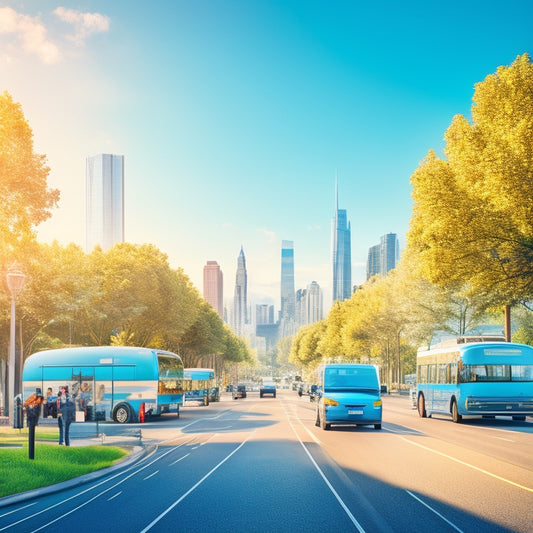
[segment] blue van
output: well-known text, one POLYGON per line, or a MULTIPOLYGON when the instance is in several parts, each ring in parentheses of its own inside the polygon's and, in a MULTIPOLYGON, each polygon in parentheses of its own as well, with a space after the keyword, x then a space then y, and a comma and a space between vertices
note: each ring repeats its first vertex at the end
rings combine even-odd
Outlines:
POLYGON ((337 425, 374 425, 374 429, 381 429, 382 415, 382 404, 378 370, 374 365, 354 364, 327 364, 321 368, 319 378, 320 387, 318 397, 316 413, 316 425, 325 430, 329 430, 332 424, 337 425))

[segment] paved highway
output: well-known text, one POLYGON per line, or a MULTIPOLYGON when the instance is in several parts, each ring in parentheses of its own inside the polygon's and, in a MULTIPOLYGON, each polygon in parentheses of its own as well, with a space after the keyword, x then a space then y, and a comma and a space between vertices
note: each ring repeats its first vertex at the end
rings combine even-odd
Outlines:
POLYGON ((299 532, 398 531, 531 532, 533 528, 533 423, 507 420, 470 420, 454 425, 449 418, 420 419, 406 397, 385 396, 383 429, 338 427, 326 432, 315 426, 314 404, 290 391, 278 391, 278 398, 260 398, 256 392, 236 401, 224 394, 221 402, 206 407, 186 406, 179 421, 173 415, 142 425, 143 440, 158 443, 157 450, 132 466, 80 486, 0 509, 0 532, 65 531, 80 533, 97 531, 128 532, 299 532))

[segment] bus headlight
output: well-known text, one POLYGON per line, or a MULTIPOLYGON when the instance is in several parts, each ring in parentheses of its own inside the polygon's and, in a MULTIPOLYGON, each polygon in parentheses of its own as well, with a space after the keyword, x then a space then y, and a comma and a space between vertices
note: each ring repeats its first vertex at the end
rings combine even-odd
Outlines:
POLYGON ((332 399, 325 397, 323 398, 324 404, 324 405, 331 406, 338 406, 339 404, 339 402, 333 399, 332 399))
POLYGON ((381 407, 382 405, 382 400, 376 400, 378 401, 374 401, 373 404, 374 407, 381 407))

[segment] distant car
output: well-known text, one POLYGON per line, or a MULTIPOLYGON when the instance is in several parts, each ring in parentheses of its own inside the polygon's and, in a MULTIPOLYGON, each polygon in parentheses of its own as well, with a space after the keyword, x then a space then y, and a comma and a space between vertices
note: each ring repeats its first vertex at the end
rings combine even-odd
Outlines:
POLYGON ((264 395, 272 395, 275 399, 276 395, 276 386, 274 385, 262 385, 259 390, 260 396, 261 399, 264 395))
POLYGON ((416 408, 417 406, 417 387, 415 386, 411 386, 409 390, 409 394, 411 401, 412 407, 416 408))
POLYGON ((244 385, 239 385, 236 387, 234 387, 232 395, 233 399, 243 398, 243 399, 247 397, 246 388, 244 385))
POLYGON ((314 384, 312 385, 311 385, 309 389, 309 393, 310 401, 315 401, 319 389, 318 385, 314 384))

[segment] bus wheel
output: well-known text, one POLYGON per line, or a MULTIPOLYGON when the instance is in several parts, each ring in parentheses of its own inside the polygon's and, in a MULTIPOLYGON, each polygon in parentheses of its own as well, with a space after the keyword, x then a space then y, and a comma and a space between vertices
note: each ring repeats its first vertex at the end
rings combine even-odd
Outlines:
POLYGON ((425 400, 423 394, 420 394, 418 397, 417 407, 418 409, 419 416, 424 418, 427 417, 427 414, 425 406, 425 400))
POLYGON ((462 419, 462 416, 458 413, 457 408, 457 404, 455 399, 453 399, 452 402, 451 409, 452 419, 454 423, 460 423, 462 419))
POLYGON ((331 424, 326 422, 326 416, 324 411, 324 416, 320 418, 320 427, 324 430, 330 430, 331 426, 331 424))
POLYGON ((113 418, 116 422, 121 423, 127 423, 131 422, 132 418, 131 408, 126 404, 119 404, 115 409, 113 414, 113 418))

